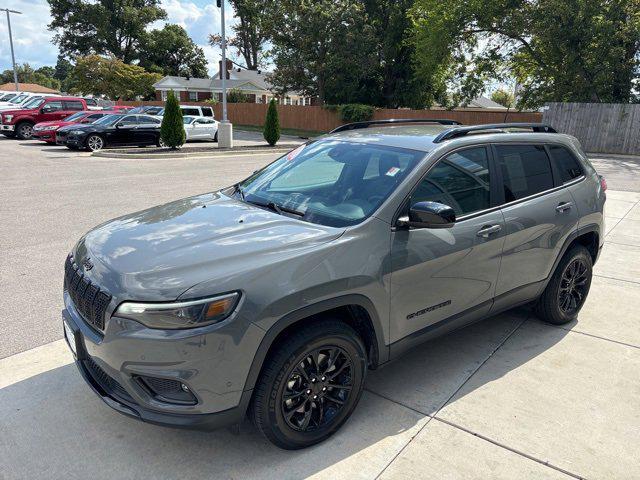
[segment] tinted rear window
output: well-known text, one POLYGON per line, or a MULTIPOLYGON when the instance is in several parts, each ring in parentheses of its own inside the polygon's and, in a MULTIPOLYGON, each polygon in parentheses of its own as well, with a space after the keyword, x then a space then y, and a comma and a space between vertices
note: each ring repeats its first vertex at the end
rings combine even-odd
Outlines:
POLYGON ((582 168, 579 162, 571 152, 567 148, 556 145, 550 145, 549 150, 552 158, 556 166, 560 172, 561 178, 563 183, 567 182, 581 176, 583 172, 582 168))
POLYGON ((505 202, 511 202, 553 188, 554 184, 550 162, 543 146, 533 145, 520 145, 514 146, 502 145, 496 147, 498 155, 498 165, 502 173, 505 202))

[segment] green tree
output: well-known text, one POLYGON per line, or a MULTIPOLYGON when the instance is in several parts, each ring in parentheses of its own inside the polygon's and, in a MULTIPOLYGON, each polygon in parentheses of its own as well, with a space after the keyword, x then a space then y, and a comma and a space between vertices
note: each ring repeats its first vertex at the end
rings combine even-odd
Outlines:
MULTIPOLYGON (((229 0, 234 10, 235 16, 238 21, 231 27, 235 35, 227 39, 228 45, 236 49, 238 55, 244 59, 244 67, 250 70, 258 70, 263 63, 266 55, 263 49, 268 39, 268 12, 270 9, 270 4, 261 0, 229 0)), ((209 43, 214 46, 220 46, 222 37, 218 34, 209 35, 209 43)))
POLYGON ((73 68, 73 64, 67 59, 63 55, 59 54, 57 60, 55 67, 55 72, 53 76, 61 82, 64 82, 73 68))
POLYGON ((114 57, 107 58, 97 55, 91 55, 84 57, 80 57, 68 78, 69 89, 74 93, 100 95, 104 95, 113 100, 119 99, 130 100, 139 97, 150 97, 154 95, 154 89, 153 84, 161 78, 160 74, 147 72, 144 68, 136 65, 129 65, 114 57))
MULTIPOLYGON (((32 83, 56 90, 60 90, 60 82, 52 76, 53 67, 42 67, 36 70, 35 70, 27 63, 20 65, 16 65, 17 74, 19 83, 32 83)), ((0 73, 0 83, 13 83, 14 81, 13 70, 8 69, 0 73)))
POLYGON ((492 2, 480 0, 417 0, 410 12, 415 49, 416 78, 429 85, 431 97, 455 104, 470 100, 483 91, 488 80, 512 77, 519 83, 518 103, 522 107, 536 107, 548 101, 606 102, 626 102, 638 99, 637 84, 640 72, 639 52, 640 46, 640 2, 636 0, 503 0, 492 2))
POLYGON ((146 28, 154 22, 166 18, 166 12, 160 7, 160 0, 47 0, 50 5, 52 20, 48 27, 55 32, 54 41, 59 47, 62 54, 72 57, 95 54, 112 55, 128 64, 140 58, 140 48, 146 36, 146 28))
POLYGON ((279 120, 276 101, 272 99, 269 104, 266 117, 265 122, 263 129, 263 136, 269 145, 274 146, 280 138, 280 129, 279 120))
POLYGON ((174 150, 183 145, 186 140, 186 134, 184 129, 182 112, 179 106, 179 103, 173 91, 169 91, 166 100, 164 113, 161 126, 161 138, 165 145, 174 150))
POLYGON ((252 103, 253 101, 249 95, 237 89, 230 89, 227 93, 227 101, 230 103, 252 103))
POLYGON ((168 75, 203 78, 208 78, 207 63, 203 49, 195 44, 182 26, 174 24, 167 24, 162 29, 158 29, 148 32, 141 48, 142 52, 140 63, 147 70, 168 75))
POLYGON ((514 107, 514 95, 506 90, 500 88, 496 90, 491 94, 491 99, 495 102, 505 107, 510 108, 514 107))
POLYGON ((362 103, 370 101, 370 78, 376 67, 374 29, 367 23, 364 6, 360 0, 319 0, 315 1, 281 0, 274 3, 270 15, 270 33, 275 70, 270 79, 280 94, 290 91, 300 91, 307 96, 318 97, 321 103, 362 103))

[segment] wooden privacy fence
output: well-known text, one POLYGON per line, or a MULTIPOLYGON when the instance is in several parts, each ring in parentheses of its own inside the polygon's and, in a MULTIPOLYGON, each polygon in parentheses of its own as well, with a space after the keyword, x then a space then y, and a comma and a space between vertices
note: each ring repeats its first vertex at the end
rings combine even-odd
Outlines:
MULTIPOLYGON (((500 110, 463 108, 452 110, 437 109, 425 110, 395 109, 376 109, 373 119, 415 118, 449 119, 458 121, 466 125, 471 125, 487 123, 518 122, 540 122, 543 116, 537 112, 523 112, 500 110)), ((318 106, 297 106, 277 105, 281 127, 320 132, 327 132, 345 123, 338 112, 318 106)), ((235 124, 242 125, 263 126, 268 105, 251 103, 229 103, 227 109, 229 120, 235 124)), ((163 105, 160 101, 140 102, 130 102, 118 101, 118 105, 163 105)), ((222 105, 217 103, 214 107, 216 119, 222 118, 222 105)), ((202 102, 181 102, 182 104, 199 105, 209 105, 202 102)))
POLYGON ((568 103, 549 103, 543 115, 543 121, 555 128, 558 132, 570 134, 577 137, 586 152, 598 153, 640 154, 640 104, 568 103))

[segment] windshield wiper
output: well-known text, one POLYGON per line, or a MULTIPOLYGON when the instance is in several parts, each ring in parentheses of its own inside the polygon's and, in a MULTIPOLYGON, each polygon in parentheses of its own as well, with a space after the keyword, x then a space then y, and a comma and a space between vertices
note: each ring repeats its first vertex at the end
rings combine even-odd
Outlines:
POLYGON ((238 193, 243 201, 244 199, 245 201, 245 195, 243 190, 240 186, 240 183, 237 183, 233 185, 234 189, 234 193, 238 193))
POLYGON ((254 205, 272 210, 281 215, 283 215, 283 213, 287 213, 295 215, 300 217, 304 217, 306 213, 291 208, 279 205, 272 201, 264 203, 253 201, 244 200, 254 205))

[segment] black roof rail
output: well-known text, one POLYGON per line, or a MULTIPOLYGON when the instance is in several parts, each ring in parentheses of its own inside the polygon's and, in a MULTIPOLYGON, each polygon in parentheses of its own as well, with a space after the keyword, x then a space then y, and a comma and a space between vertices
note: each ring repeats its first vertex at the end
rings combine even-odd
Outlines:
POLYGON ((340 126, 331 131, 330 134, 351 130, 368 128, 369 126, 376 125, 385 125, 407 123, 437 123, 443 125, 461 125, 459 121, 444 119, 415 119, 388 119, 356 122, 343 125, 340 126))
POLYGON ((469 133, 488 130, 500 130, 510 128, 528 128, 537 133, 557 133, 555 129, 548 125, 540 123, 503 123, 499 124, 489 124, 457 127, 446 130, 441 133, 434 138, 433 142, 437 143, 454 138, 465 136, 469 133))

